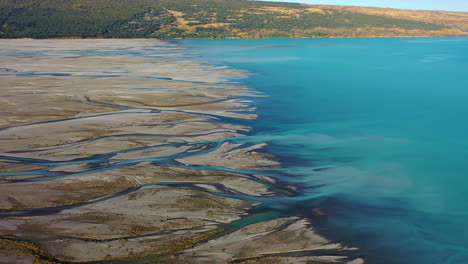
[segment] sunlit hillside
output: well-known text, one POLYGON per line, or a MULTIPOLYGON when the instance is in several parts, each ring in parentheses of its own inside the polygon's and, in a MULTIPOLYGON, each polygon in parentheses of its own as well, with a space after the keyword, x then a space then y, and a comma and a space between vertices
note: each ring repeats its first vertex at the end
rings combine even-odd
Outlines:
POLYGON ((310 5, 291 3, 267 2, 235 0, 107 0, 0 0, 0 38, 60 38, 64 37, 119 38, 228 38, 232 37, 249 38, 293 37, 362 37, 385 36, 468 36, 468 13, 404 10, 340 6, 310 5))

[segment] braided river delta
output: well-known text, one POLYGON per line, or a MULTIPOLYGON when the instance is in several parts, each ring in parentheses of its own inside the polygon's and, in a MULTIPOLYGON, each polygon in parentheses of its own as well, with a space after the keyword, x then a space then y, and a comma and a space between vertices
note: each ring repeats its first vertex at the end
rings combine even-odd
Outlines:
POLYGON ((468 38, 350 38, 346 39, 171 40, 134 39, 58 40, 0 40, 0 263, 384 263, 468 263, 468 139, 468 38))

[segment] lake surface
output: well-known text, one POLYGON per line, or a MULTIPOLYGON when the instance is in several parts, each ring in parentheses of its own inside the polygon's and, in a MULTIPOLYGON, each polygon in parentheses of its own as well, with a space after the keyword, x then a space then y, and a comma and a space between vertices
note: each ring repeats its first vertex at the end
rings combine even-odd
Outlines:
POLYGON ((299 186, 300 190, 298 196, 261 200, 274 210, 284 210, 312 217, 314 209, 319 208, 326 216, 325 220, 316 222, 321 232, 331 238, 362 249, 362 256, 374 263, 466 263, 468 257, 468 38, 380 38, 376 39, 282 39, 260 40, 182 40, 176 42, 186 47, 196 57, 207 60, 208 64, 225 65, 251 73, 247 79, 236 81, 262 92, 268 96, 254 100, 259 118, 253 122, 254 132, 245 141, 270 143, 266 151, 279 155, 285 167, 273 172, 279 180, 299 186))

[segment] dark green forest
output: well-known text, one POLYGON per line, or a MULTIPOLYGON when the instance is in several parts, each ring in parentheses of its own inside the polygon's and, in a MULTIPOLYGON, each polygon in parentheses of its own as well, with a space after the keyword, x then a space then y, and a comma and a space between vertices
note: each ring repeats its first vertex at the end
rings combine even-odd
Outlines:
POLYGON ((433 23, 375 15, 329 9, 310 8, 310 6, 293 3, 265 2, 238 0, 0 0, 0 38, 191 38, 268 37, 311 37, 354 36, 358 33, 362 36, 412 34, 422 34, 429 32, 442 32, 450 27, 437 23, 433 23))

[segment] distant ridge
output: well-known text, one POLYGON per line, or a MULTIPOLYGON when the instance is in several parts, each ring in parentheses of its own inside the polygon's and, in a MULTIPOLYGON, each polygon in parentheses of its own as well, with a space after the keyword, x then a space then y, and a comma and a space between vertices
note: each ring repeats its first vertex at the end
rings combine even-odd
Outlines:
POLYGON ((0 0, 0 38, 266 38, 289 37, 371 37, 394 36, 468 36, 468 12, 428 11, 349 6, 311 5, 295 3, 267 2, 239 0, 29 0, 0 0))

